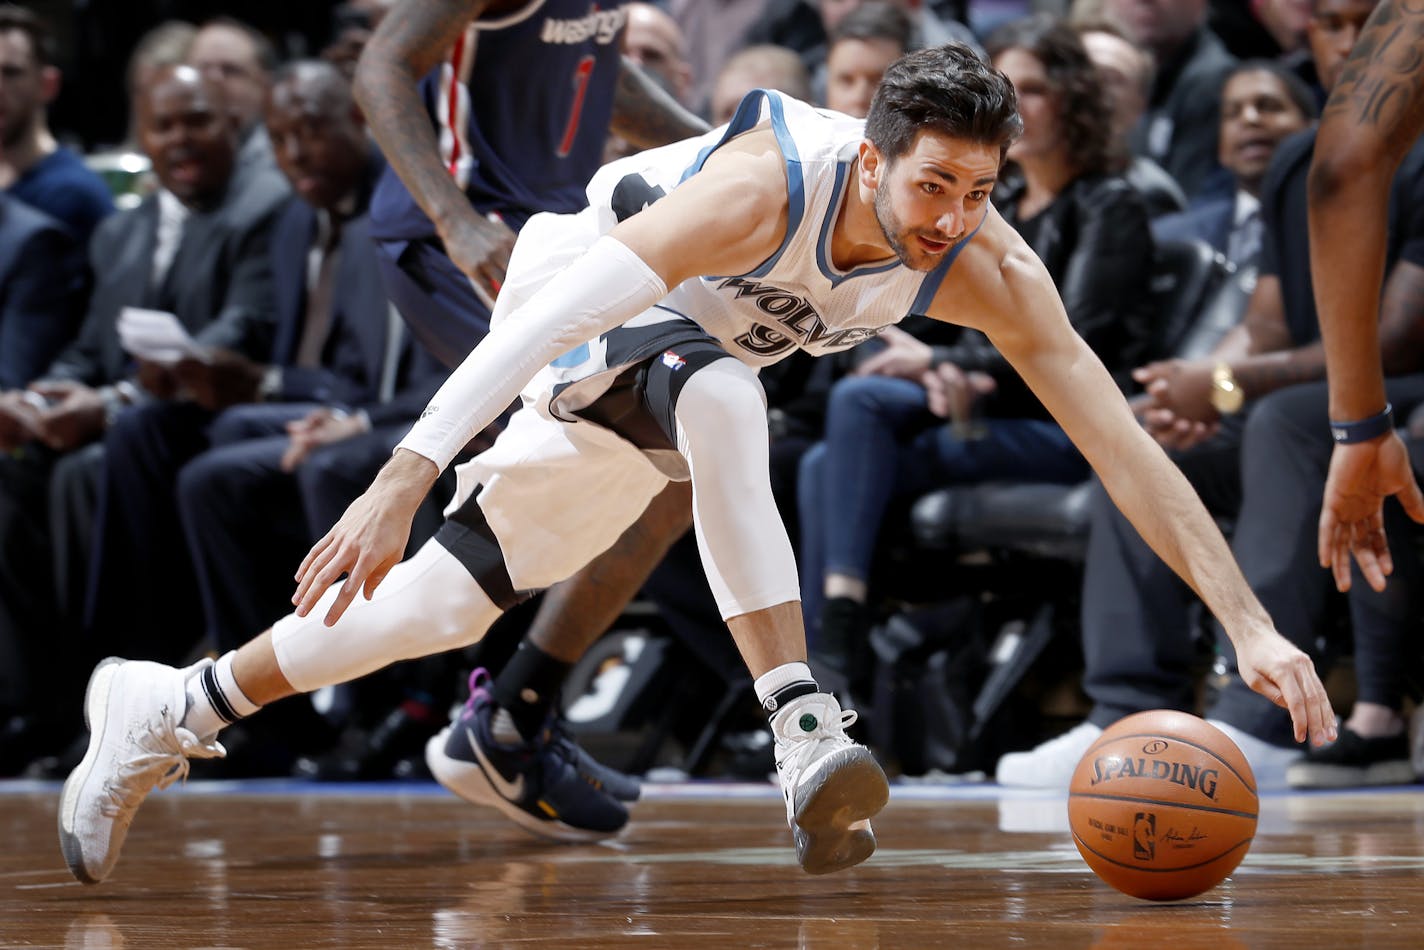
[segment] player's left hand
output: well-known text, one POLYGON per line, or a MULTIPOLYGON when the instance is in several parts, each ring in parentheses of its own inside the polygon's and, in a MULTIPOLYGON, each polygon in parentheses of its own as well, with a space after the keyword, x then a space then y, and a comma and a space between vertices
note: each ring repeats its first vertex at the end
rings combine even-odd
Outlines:
POLYGON ((346 579, 324 618, 325 625, 333 626, 360 591, 369 600, 384 577, 403 557, 415 512, 440 473, 435 463, 409 450, 399 449, 377 476, 371 487, 351 504, 333 528, 309 552, 296 573, 297 589, 292 599, 298 617, 305 617, 344 573, 346 579))
POLYGON ((1257 626, 1245 635, 1233 634, 1239 675, 1249 687, 1290 712, 1296 742, 1308 740, 1318 747, 1336 740, 1337 734, 1336 719, 1327 694, 1309 657, 1272 628, 1257 626))
POLYGON ((1370 587, 1381 592, 1394 567, 1383 525, 1382 506, 1385 497, 1396 495, 1409 517, 1424 524, 1424 499, 1411 468, 1407 449, 1398 435, 1393 432, 1369 442, 1335 445, 1329 467, 1318 531, 1318 555, 1321 566, 1331 569, 1337 588, 1344 593, 1351 587, 1350 559, 1352 554, 1370 587))

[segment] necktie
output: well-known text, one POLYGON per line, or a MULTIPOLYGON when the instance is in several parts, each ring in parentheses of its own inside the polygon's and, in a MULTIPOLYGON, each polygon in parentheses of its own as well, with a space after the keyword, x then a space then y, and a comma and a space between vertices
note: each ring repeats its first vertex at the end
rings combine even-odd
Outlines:
POLYGON ((315 243, 309 256, 307 306, 296 357, 297 365, 303 367, 321 366, 323 351, 331 329, 335 273, 339 256, 340 222, 333 217, 324 237, 315 243))
POLYGON ((1238 267, 1249 266, 1255 262, 1262 246, 1263 226, 1259 209, 1253 209, 1246 217, 1233 228, 1228 241, 1227 258, 1238 267))
POLYGON ((151 262, 145 304, 162 309, 172 309, 172 302, 169 287, 169 279, 182 239, 189 214, 186 208, 175 199, 160 198, 158 209, 158 220, 155 235, 154 253, 151 262))

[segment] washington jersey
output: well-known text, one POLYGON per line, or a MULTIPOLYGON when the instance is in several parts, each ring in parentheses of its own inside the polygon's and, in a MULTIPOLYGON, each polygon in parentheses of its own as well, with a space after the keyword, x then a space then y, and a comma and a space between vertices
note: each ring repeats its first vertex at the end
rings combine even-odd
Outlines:
MULTIPOLYGON (((585 187, 600 163, 612 112, 628 3, 587 0, 533 0, 504 18, 471 22, 444 62, 423 79, 419 89, 438 136, 441 158, 452 176, 480 213, 495 213, 517 231, 535 211, 574 213, 586 205, 585 187)), ((388 168, 371 200, 372 234, 380 240, 415 240, 434 235, 434 226, 393 171, 388 168)))
MULTIPOLYGON (((933 272, 914 271, 893 259, 843 270, 832 262, 831 245, 834 223, 854 182, 853 167, 863 135, 864 121, 815 108, 779 93, 756 89, 745 98, 730 123, 699 138, 640 153, 605 165, 589 184, 590 208, 577 217, 596 220, 599 235, 696 175, 713 152, 736 135, 769 122, 785 162, 789 198, 787 231, 779 250, 747 274, 692 278, 672 289, 659 305, 555 361, 546 377, 533 385, 551 387, 558 415, 595 400, 613 370, 641 361, 696 336, 714 339, 730 355, 756 367, 772 364, 799 349, 818 356, 856 346, 913 312, 925 312, 959 252, 973 235, 951 249, 933 272)), ((542 233, 542 220, 529 225, 542 233)))

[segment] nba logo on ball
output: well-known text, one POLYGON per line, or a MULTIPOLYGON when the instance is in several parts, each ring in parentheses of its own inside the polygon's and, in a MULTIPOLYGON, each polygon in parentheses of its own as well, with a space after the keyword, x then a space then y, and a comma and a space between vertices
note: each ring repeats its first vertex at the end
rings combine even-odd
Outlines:
POLYGON ((1155 814, 1138 812, 1134 820, 1133 843, 1133 855, 1136 859, 1149 861, 1155 859, 1155 814))
POLYGON ((1069 821, 1076 847, 1093 871, 1105 881, 1128 895, 1151 900, 1174 900, 1194 896, 1219 884, 1241 863, 1253 839, 1259 811, 1254 777, 1244 756, 1228 737, 1198 717, 1172 710, 1156 710, 1127 717, 1106 729, 1077 765, 1070 784, 1069 821))

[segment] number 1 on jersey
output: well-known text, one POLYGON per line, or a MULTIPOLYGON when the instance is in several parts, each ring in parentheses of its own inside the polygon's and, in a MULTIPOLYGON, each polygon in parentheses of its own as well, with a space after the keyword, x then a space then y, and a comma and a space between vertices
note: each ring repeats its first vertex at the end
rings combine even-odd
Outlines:
POLYGON ((578 130, 588 85, 595 65, 595 58, 592 54, 583 56, 577 66, 573 77, 574 97, 569 119, 557 152, 559 157, 566 157, 572 149, 578 130))

